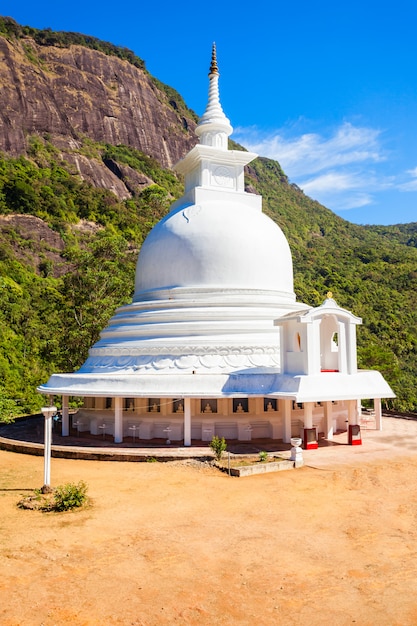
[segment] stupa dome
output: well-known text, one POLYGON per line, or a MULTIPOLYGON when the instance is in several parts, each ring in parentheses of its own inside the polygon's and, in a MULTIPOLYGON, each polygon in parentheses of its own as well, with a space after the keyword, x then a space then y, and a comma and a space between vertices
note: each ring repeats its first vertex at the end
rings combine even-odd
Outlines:
POLYGON ((207 201, 188 206, 179 206, 154 227, 143 244, 137 264, 134 301, 143 299, 147 292, 180 288, 201 288, 218 290, 264 290, 280 292, 284 301, 294 300, 292 260, 289 245, 280 228, 268 217, 256 208, 231 200, 220 203, 207 201))

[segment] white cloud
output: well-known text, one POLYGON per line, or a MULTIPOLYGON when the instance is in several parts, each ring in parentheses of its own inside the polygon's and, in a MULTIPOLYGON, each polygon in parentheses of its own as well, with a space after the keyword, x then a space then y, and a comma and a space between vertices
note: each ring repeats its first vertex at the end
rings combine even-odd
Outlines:
POLYGON ((343 191, 354 188, 356 181, 354 177, 347 173, 329 172, 308 180, 303 183, 303 188, 306 193, 316 193, 322 191, 326 192, 330 190, 339 191, 343 191))
POLYGON ((417 167, 414 168, 406 171, 407 175, 411 176, 411 180, 409 180, 406 182, 398 185, 398 189, 401 191, 409 192, 413 192, 417 191, 417 167))
POLYGON ((326 206, 331 207, 337 206, 337 210, 344 210, 361 207, 372 203, 372 194, 360 190, 359 177, 346 173, 329 172, 305 181, 302 186, 304 192, 313 199, 317 199, 326 206))
POLYGON ((307 194, 333 210, 345 210, 373 203, 373 192, 392 185, 388 179, 376 174, 373 168, 387 159, 386 155, 382 148, 380 139, 381 131, 377 129, 357 126, 346 122, 337 127, 327 136, 317 133, 306 133, 295 136, 293 130, 283 129, 267 134, 254 128, 240 128, 235 131, 234 138, 250 150, 264 156, 279 161, 285 172, 307 194))

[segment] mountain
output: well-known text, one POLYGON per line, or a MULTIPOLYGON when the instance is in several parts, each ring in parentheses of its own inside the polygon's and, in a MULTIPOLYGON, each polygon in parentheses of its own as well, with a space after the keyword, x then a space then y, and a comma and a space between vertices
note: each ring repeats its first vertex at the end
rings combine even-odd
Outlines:
POLYGON ((196 125, 196 116, 188 110, 179 94, 154 79, 145 71, 143 62, 129 51, 74 33, 55 33, 22 27, 4 17, 0 24, 0 33, 4 35, 0 40, 0 80, 2 85, 0 120, 0 150, 14 156, 27 152, 28 138, 34 134, 48 136, 53 144, 61 150, 64 159, 77 167, 83 177, 96 185, 112 189, 119 196, 127 195, 120 183, 120 177, 101 161, 93 162, 80 158, 81 139, 86 139, 115 145, 122 144, 135 148, 156 159, 162 167, 169 168, 177 161, 197 142, 192 132, 196 125))
MULTIPOLYGON (((117 306, 131 299, 137 255, 144 237, 183 190, 182 181, 169 168, 198 141, 193 133, 197 119, 178 93, 149 75, 142 60, 126 49, 77 33, 57 33, 19 25, 10 18, 0 18, 0 292, 0 399, 15 400, 23 412, 40 407, 41 399, 34 389, 53 372, 77 369, 117 306)), ((297 299, 315 306, 321 303, 330 289, 338 303, 364 318, 358 333, 359 366, 380 368, 398 395, 390 407, 417 411, 417 256, 415 224, 392 227, 362 227, 348 223, 308 197, 288 179, 277 162, 258 157, 246 170, 246 190, 264 195, 264 211, 282 227, 293 253, 297 299)))

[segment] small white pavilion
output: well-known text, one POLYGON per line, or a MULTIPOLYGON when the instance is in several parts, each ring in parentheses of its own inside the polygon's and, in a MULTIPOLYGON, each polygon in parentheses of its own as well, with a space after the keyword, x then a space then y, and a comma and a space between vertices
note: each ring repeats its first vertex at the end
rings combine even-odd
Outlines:
POLYGON ((232 128, 220 105, 216 54, 214 46, 209 76, 209 103, 195 131, 200 141, 174 168, 185 177, 185 195, 172 205, 170 213, 155 226, 142 245, 137 264, 133 302, 118 309, 80 369, 74 373, 55 374, 37 391, 50 396, 62 396, 62 435, 68 435, 71 427, 68 410, 69 397, 83 397, 84 403, 76 416, 77 429, 95 434, 112 435, 116 444, 131 436, 137 440, 167 439, 190 446, 194 440, 210 442, 214 434, 229 440, 249 441, 265 437, 290 443, 291 436, 302 436, 306 444, 315 442, 320 432, 331 441, 335 430, 346 430, 347 423, 357 435, 362 399, 374 399, 377 428, 381 428, 381 399, 395 396, 379 372, 358 370, 356 356, 356 327, 362 320, 337 305, 330 293, 322 305, 316 308, 295 301, 292 260, 289 244, 280 228, 262 212, 262 196, 244 192, 244 166, 257 156, 252 153, 227 149, 232 128))

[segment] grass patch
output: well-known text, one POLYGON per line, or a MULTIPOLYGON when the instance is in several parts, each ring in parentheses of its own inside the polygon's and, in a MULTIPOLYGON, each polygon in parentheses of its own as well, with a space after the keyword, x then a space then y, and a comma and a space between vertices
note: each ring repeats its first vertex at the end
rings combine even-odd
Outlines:
POLYGON ((26 496, 19 501, 17 505, 20 508, 30 510, 38 510, 44 512, 62 512, 71 510, 85 506, 90 503, 87 493, 87 485, 83 480, 76 484, 72 483, 68 483, 57 487, 49 493, 44 493, 39 489, 34 490, 33 494, 26 496))

